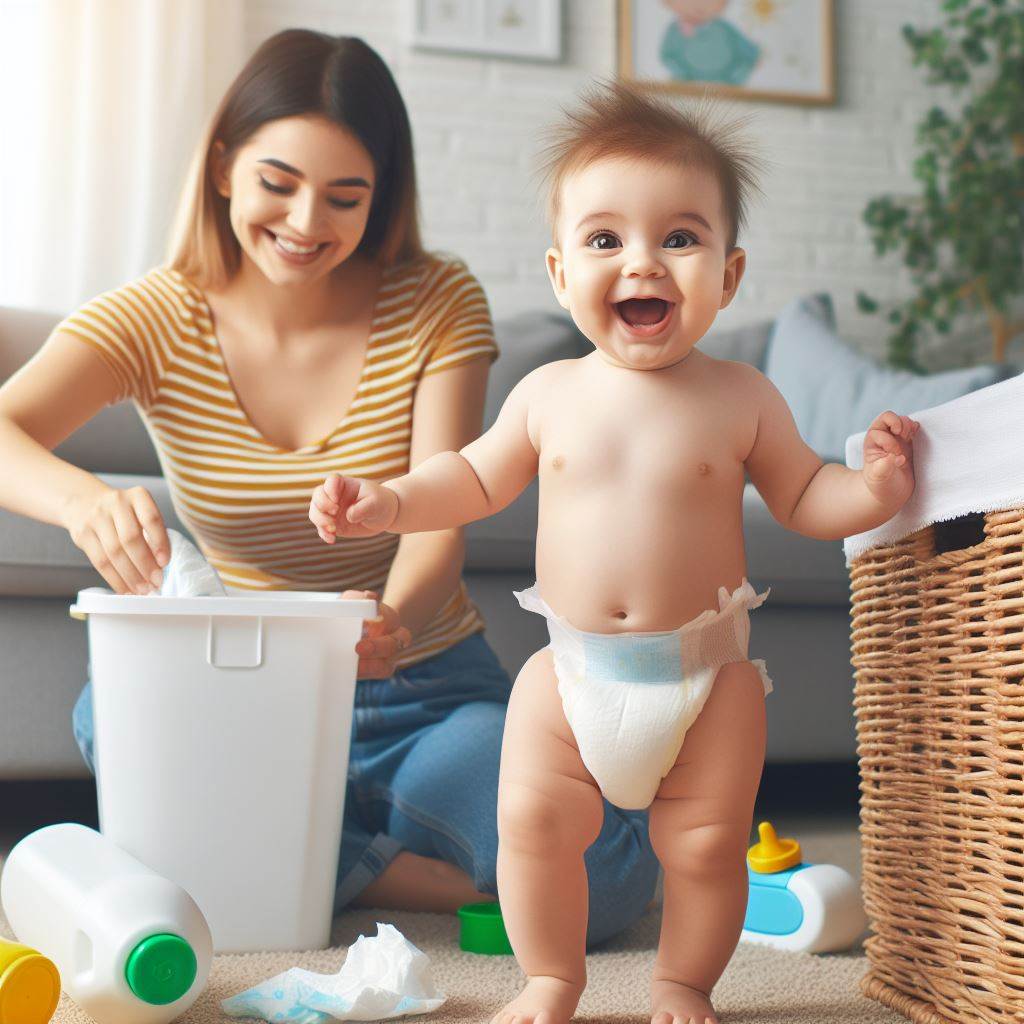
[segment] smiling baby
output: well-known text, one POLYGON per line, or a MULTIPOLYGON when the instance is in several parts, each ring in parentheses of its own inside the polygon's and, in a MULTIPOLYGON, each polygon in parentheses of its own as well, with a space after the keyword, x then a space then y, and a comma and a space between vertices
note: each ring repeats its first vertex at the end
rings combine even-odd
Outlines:
POLYGON ((313 496, 309 515, 323 538, 440 530, 492 515, 510 503, 536 475, 540 480, 536 586, 518 595, 521 605, 546 617, 552 643, 525 663, 510 698, 500 768, 498 886, 507 932, 528 984, 495 1018, 500 1024, 560 1024, 572 1017, 584 987, 588 891, 583 857, 602 826, 605 798, 625 808, 648 808, 651 841, 665 873, 663 920, 652 985, 653 1024, 717 1021, 709 996, 735 949, 743 923, 748 889, 745 859, 765 747, 765 694, 772 688, 762 663, 748 661, 749 611, 763 601, 746 580, 741 498, 747 474, 780 524, 807 536, 836 539, 875 527, 894 515, 913 491, 911 419, 886 411, 869 427, 862 472, 825 463, 802 441, 781 394, 755 367, 708 356, 697 345, 738 290, 747 260, 736 240, 758 166, 736 128, 616 85, 592 91, 557 131, 549 154, 551 246, 545 257, 554 294, 596 349, 586 357, 547 364, 524 378, 509 395, 493 427, 462 451, 437 454, 407 475, 382 484, 331 475, 313 496))

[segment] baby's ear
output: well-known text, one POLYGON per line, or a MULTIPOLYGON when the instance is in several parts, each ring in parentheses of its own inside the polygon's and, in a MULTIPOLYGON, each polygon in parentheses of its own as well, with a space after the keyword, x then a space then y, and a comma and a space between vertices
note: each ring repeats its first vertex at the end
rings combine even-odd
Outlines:
POLYGON ((556 299, 563 308, 569 309, 568 298, 566 292, 564 265, 560 250, 555 247, 550 247, 545 254, 546 268, 556 299))
POLYGON ((735 295, 745 270, 746 256, 745 251, 741 248, 735 247, 727 254, 723 278, 723 292, 719 309, 724 309, 732 300, 735 295))

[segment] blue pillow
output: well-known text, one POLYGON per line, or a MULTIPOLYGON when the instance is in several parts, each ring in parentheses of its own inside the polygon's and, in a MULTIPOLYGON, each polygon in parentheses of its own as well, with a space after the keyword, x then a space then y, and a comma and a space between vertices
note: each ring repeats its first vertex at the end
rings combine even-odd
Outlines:
POLYGON ((802 438, 825 460, 844 462, 846 437, 867 429, 876 416, 887 409, 909 415, 1003 380, 1008 374, 1008 366, 987 364, 924 376, 880 366, 845 344, 836 333, 831 300, 823 294, 796 299, 783 309, 776 322, 768 348, 765 373, 785 397, 802 438))

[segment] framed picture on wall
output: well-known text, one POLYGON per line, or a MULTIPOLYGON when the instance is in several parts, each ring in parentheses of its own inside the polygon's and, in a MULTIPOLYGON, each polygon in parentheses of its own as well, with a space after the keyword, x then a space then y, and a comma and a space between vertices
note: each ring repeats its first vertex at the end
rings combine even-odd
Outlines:
POLYGON ((619 0, 619 77, 653 87, 682 92, 713 92, 744 99, 823 105, 835 103, 834 36, 834 0, 619 0))
POLYGON ((549 61, 560 60, 562 51, 562 23, 561 0, 408 0, 408 41, 416 48, 549 61))

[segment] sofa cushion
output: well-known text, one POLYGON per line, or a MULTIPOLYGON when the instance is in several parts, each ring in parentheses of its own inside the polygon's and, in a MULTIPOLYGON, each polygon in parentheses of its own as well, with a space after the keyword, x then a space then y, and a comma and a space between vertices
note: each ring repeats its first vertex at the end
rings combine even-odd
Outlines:
POLYGON ((888 409, 905 415, 933 406, 1002 380, 1013 370, 1005 365, 987 364, 924 376, 880 366, 845 344, 836 333, 831 300, 824 294, 799 298, 788 305, 778 317, 769 343, 765 371, 789 404, 802 438, 824 459, 844 463, 846 437, 865 430, 877 415, 888 409))

